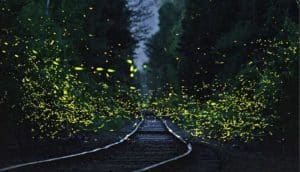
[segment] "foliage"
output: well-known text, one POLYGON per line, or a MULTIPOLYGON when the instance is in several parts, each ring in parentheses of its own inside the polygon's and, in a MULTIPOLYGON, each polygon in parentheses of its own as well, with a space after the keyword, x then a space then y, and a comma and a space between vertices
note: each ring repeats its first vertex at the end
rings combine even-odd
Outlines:
POLYGON ((6 95, 1 102, 1 110, 6 109, 4 119, 8 120, 5 116, 14 121, 15 128, 17 124, 29 131, 34 139, 59 139, 72 137, 78 134, 88 132, 95 132, 105 130, 113 130, 124 120, 128 120, 134 117, 133 112, 137 111, 134 105, 128 104, 127 100, 121 99, 120 95, 126 96, 129 92, 121 93, 125 89, 129 89, 129 86, 122 84, 119 80, 126 81, 128 85, 133 85, 130 74, 130 66, 126 61, 131 60, 129 55, 132 50, 133 41, 127 28, 129 24, 128 19, 129 12, 125 10, 124 2, 116 1, 112 4, 108 1, 83 1, 79 0, 75 2, 65 1, 52 1, 47 8, 46 3, 41 1, 1 1, 1 21, 5 21, 1 27, 1 52, 3 57, 1 61, 1 94, 6 95), (95 41, 102 42, 101 47, 95 47, 95 41), (105 14, 112 7, 115 14, 105 14), (105 15, 97 15, 103 12, 105 15))
POLYGON ((298 92, 299 36, 299 22, 297 16, 297 6, 295 2, 289 1, 241 1, 237 2, 231 1, 210 1, 197 0, 193 1, 185 1, 184 5, 179 8, 185 14, 182 21, 177 18, 172 21, 171 16, 179 16, 176 12, 168 9, 168 18, 164 18, 168 4, 161 8, 161 24, 162 28, 153 39, 150 45, 150 52, 153 56, 150 61, 149 68, 153 68, 159 78, 153 78, 150 82, 159 81, 163 84, 158 85, 150 107, 155 109, 160 114, 168 116, 179 125, 197 136, 224 141, 239 139, 246 142, 250 142, 273 138, 281 141, 285 139, 293 140, 297 139, 298 104, 298 100, 296 96, 298 92), (181 32, 179 40, 167 33, 173 29, 163 29, 164 23, 173 23, 177 24, 168 24, 171 28, 177 26, 181 32), (167 47, 173 45, 168 41, 170 37, 177 46, 168 57, 162 47, 167 47), (165 75, 169 72, 174 73, 173 82, 165 75), (162 71, 165 66, 173 66, 162 71), (178 58, 176 64, 171 60, 178 58), (153 48, 156 44, 159 48, 153 48), (165 34, 169 38, 164 38, 165 34), (178 87, 182 89, 173 89, 178 87))
POLYGON ((182 31, 181 22, 183 18, 183 10, 182 3, 176 1, 172 3, 170 2, 165 3, 160 9, 160 31, 151 38, 148 43, 148 52, 151 59, 149 64, 150 68, 147 69, 148 83, 150 89, 154 89, 159 87, 163 88, 166 83, 171 84, 178 89, 179 85, 178 84, 178 67, 179 55, 178 50, 180 38, 182 31))
POLYGON ((27 0, 11 0, 9 1, 0 1, 0 54, 0 78, 0 112, 4 114, 1 121, 12 121, 13 127, 21 124, 36 139, 51 139, 68 138, 81 133, 113 130, 122 120, 129 120, 137 114, 139 110, 147 108, 155 110, 157 114, 168 117, 195 136, 227 142, 238 138, 246 143, 273 137, 278 140, 297 138, 298 105, 299 23, 298 15, 299 6, 292 0, 241 1, 181 0, 165 1, 160 10, 160 31, 155 34, 147 44, 150 61, 145 67, 146 72, 138 74, 132 58, 135 41, 129 31, 131 13, 123 0, 90 0, 62 1, 52 0, 49 5, 45 1, 27 0), (141 91, 136 82, 136 75, 146 80, 147 86, 141 91))

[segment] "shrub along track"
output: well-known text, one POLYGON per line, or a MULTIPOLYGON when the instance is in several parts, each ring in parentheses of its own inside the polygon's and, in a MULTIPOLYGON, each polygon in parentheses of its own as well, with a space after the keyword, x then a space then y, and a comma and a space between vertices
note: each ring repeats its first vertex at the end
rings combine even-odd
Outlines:
POLYGON ((6 168, 0 169, 0 171, 5 171, 7 170, 12 171, 33 172, 37 171, 46 172, 54 172, 58 171, 65 172, 72 171, 84 172, 88 171, 92 172, 97 171, 105 172, 134 171, 144 171, 153 169, 169 162, 177 160, 186 156, 192 151, 192 146, 181 138, 181 137, 172 131, 164 120, 157 119, 153 116, 146 116, 147 118, 139 122, 134 130, 118 142, 106 146, 102 148, 98 148, 93 150, 71 155, 56 158, 13 166, 6 168))

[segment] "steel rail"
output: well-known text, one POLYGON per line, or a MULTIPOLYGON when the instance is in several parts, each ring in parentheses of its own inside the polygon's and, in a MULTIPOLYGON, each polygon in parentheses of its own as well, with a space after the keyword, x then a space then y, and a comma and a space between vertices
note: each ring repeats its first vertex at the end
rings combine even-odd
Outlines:
MULTIPOLYGON (((40 164, 48 162, 52 162, 54 161, 66 159, 80 156, 97 152, 103 150, 108 149, 114 146, 122 143, 129 139, 128 138, 136 133, 141 125, 144 121, 144 119, 140 119, 142 120, 134 124, 135 128, 128 134, 124 137, 118 141, 107 145, 103 147, 98 148, 74 154, 67 155, 54 158, 36 161, 9 166, 4 168, 1 168, 0 171, 1 172, 7 171, 23 167, 40 164)), ((175 161, 182 158, 187 156, 188 155, 192 152, 192 146, 191 144, 186 142, 183 138, 172 130, 168 125, 166 121, 167 120, 160 119, 169 133, 171 133, 174 137, 187 146, 187 150, 186 152, 182 154, 166 160, 160 162, 143 168, 142 169, 134 170, 134 172, 141 172, 149 170, 160 166, 170 162, 175 161)))
POLYGON ((170 162, 175 161, 179 159, 183 158, 190 154, 192 151, 192 147, 191 143, 187 143, 182 137, 174 132, 168 125, 166 121, 161 119, 161 120, 167 129, 168 131, 169 132, 179 140, 187 146, 187 150, 186 152, 182 154, 166 160, 160 162, 149 166, 138 170, 133 171, 136 172, 141 172, 149 170, 160 166, 166 164, 170 162))
POLYGON ((142 119, 138 122, 135 122, 134 126, 136 127, 128 134, 124 137, 118 141, 107 145, 103 147, 96 148, 91 150, 73 154, 48 159, 35 161, 19 164, 14 165, 2 168, 0 168, 0 172, 8 171, 11 170, 23 167, 28 166, 45 163, 48 162, 52 162, 54 161, 66 159, 80 156, 93 153, 110 148, 117 145, 122 143, 127 140, 128 140, 129 137, 136 133, 142 123, 143 123, 144 119, 142 119))

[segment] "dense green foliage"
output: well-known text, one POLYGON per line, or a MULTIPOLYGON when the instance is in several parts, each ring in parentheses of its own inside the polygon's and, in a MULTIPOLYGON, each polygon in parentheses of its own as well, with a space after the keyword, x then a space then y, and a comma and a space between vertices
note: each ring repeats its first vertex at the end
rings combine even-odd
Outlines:
POLYGON ((70 137, 81 132, 94 132, 100 129, 111 129, 122 120, 133 117, 135 106, 129 104, 133 102, 119 97, 125 97, 128 93, 121 90, 129 90, 133 79, 129 77, 130 69, 130 60, 134 42, 127 28, 129 24, 129 13, 123 1, 67 1, 49 1, 48 8, 46 1, 18 1, 1 1, 1 88, 1 116, 3 124, 13 120, 13 126, 17 124, 29 131, 34 138, 50 138, 54 139, 70 137))
POLYGON ((183 16, 182 11, 182 4, 173 2, 175 3, 167 3, 161 7, 160 12, 160 29, 161 31, 154 35, 149 42, 148 48, 148 52, 151 59, 149 63, 150 68, 147 72, 149 79, 149 85, 151 89, 156 88, 164 86, 167 83, 172 85, 178 88, 178 76, 179 72, 177 67, 178 53, 178 44, 180 40, 180 34, 182 31, 181 22, 177 22, 182 20, 183 16))
POLYGON ((260 141, 266 139, 296 141, 298 136, 299 28, 299 21, 298 17, 299 3, 292 0, 270 0, 260 1, 256 0, 224 1, 200 0, 166 0, 159 10, 160 30, 147 43, 150 60, 144 72, 136 75, 137 70, 133 63, 133 50, 137 41, 133 39, 129 31, 131 14, 123 0, 52 0, 48 1, 26 0, 0 1, 0 79, 0 105, 1 123, 9 123, 13 128, 17 125, 26 132, 30 132, 32 137, 42 139, 50 139, 67 138, 83 132, 94 132, 113 129, 121 121, 131 119, 142 108, 154 109, 158 114, 168 117, 195 136, 227 142, 236 139, 246 142, 260 141), (146 80, 149 94, 141 95, 136 78, 138 76, 146 80))
POLYGON ((149 68, 149 72, 155 79, 148 81, 156 83, 151 87, 154 91, 153 106, 160 114, 167 115, 181 126, 197 136, 224 141, 228 141, 237 138, 246 142, 260 140, 271 137, 280 140, 296 141, 298 133, 298 98, 299 30, 299 23, 298 16, 299 4, 291 0, 261 1, 231 1, 189 0, 179 7, 176 3, 183 4, 183 1, 176 0, 171 3, 166 3, 160 10, 160 23, 161 29, 150 42, 150 50, 151 58, 149 68))

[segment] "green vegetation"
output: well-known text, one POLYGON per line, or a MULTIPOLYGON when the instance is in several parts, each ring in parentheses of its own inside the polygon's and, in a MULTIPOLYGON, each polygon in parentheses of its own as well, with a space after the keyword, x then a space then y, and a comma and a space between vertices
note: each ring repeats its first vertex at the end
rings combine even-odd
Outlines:
POLYGON ((47 9, 45 2, 37 1, 1 1, 1 8, 1 60, 1 93, 3 97, 1 103, 1 113, 3 122, 13 121, 13 125, 17 125, 31 133, 33 139, 57 139, 71 137, 79 133, 90 132, 96 132, 100 130, 114 130, 122 120, 129 120, 137 114, 135 102, 123 98, 130 93, 130 85, 135 86, 129 76, 130 70, 130 60, 134 42, 127 30, 129 13, 126 9, 124 2, 118 1, 79 1, 73 2, 67 1, 51 1, 47 9), (104 12, 101 16, 95 13, 96 9, 98 13, 104 12))
POLYGON ((152 107, 157 110, 160 114, 168 116, 181 127, 189 131, 194 135, 209 139, 214 139, 223 142, 237 139, 246 142, 258 142, 267 139, 296 143, 298 134, 298 100, 299 28, 299 21, 297 14, 300 5, 295 2, 279 0, 275 1, 224 1, 220 2, 207 0, 183 1, 178 0, 165 4, 160 11, 160 30, 149 43, 151 55, 148 72, 152 79, 149 84, 153 90, 152 107))
POLYGON ((290 0, 242 1, 180 0, 166 1, 160 9, 160 30, 147 43, 150 62, 144 66, 145 72, 139 74, 133 61, 133 51, 136 42, 129 31, 131 13, 123 0, 78 0, 74 1, 64 0, 52 0, 48 6, 46 2, 31 0, 0 1, 0 52, 1 56, 0 63, 0 111, 2 123, 9 123, 11 127, 19 127, 29 133, 33 139, 55 139, 68 138, 81 133, 116 129, 122 121, 131 119, 138 115, 139 110, 147 108, 155 110, 159 115, 166 116, 195 136, 227 142, 238 138, 245 142, 263 141, 267 139, 294 142, 298 140, 298 108, 299 21, 298 17, 299 3, 290 0), (146 77, 149 91, 145 96, 139 89, 139 77, 146 77))

